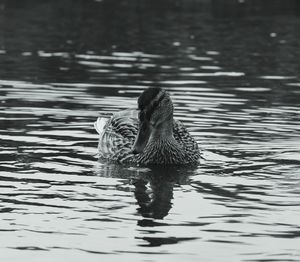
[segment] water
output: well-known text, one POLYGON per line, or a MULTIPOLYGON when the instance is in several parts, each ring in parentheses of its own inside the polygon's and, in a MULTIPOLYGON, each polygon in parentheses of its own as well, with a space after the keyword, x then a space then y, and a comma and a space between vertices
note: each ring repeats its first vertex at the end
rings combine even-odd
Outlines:
POLYGON ((100 2, 86 1, 29 1, 1 1, 0 22, 0 160, 0 261, 84 261, 117 261, 121 259, 135 261, 300 261, 299 189, 300 183, 300 116, 299 112, 300 90, 299 69, 300 53, 299 16, 255 14, 240 18, 226 15, 215 17, 207 5, 194 7, 192 2, 180 8, 157 8, 156 3, 152 5, 109 1, 100 2), (117 111, 127 108, 136 108, 136 97, 148 86, 161 86, 169 91, 174 101, 175 116, 187 125, 202 150, 201 164, 194 168, 153 169, 128 167, 101 163, 96 159, 97 137, 92 124, 100 113, 117 111))

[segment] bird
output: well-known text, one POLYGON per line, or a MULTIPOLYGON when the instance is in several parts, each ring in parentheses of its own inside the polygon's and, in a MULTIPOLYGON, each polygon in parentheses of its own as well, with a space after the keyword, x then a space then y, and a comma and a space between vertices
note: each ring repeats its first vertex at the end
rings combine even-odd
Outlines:
POLYGON ((173 119, 173 104, 170 95, 166 90, 159 87, 149 87, 142 92, 137 101, 138 109, 127 109, 115 113, 110 117, 103 116, 98 118, 94 124, 95 128, 99 134, 98 151, 99 159, 120 164, 127 164, 139 166, 164 165, 183 165, 196 164, 199 162, 200 152, 197 142, 190 134, 185 126, 180 121, 173 119))

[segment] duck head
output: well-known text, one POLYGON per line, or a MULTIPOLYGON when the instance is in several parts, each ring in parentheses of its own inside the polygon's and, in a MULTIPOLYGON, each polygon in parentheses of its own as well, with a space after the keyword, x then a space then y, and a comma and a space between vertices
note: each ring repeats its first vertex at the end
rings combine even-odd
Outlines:
POLYGON ((142 153, 148 142, 150 138, 158 139, 161 138, 166 138, 169 136, 173 136, 173 105, 170 97, 168 93, 164 90, 160 88, 156 87, 150 87, 143 92, 138 99, 139 121, 139 128, 138 132, 132 151, 134 153, 142 153))

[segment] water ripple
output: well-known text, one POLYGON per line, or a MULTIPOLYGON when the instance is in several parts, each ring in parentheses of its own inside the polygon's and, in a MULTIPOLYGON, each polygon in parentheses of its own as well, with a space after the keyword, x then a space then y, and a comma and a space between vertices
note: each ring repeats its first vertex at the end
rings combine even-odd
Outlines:
MULTIPOLYGON (((129 260, 186 261, 208 261, 221 256, 227 261, 297 261, 299 254, 299 192, 300 136, 298 63, 297 34, 293 31, 298 22, 264 18, 260 21, 240 21, 239 27, 232 27, 232 21, 214 20, 192 15, 178 18, 170 8, 167 20, 148 14, 146 24, 135 18, 129 19, 123 9, 108 12, 110 30, 103 30, 102 11, 96 8, 102 1, 92 1, 77 13, 71 8, 64 13, 73 15, 69 21, 62 15, 53 23, 45 30, 45 19, 52 21, 45 10, 62 10, 57 6, 40 11, 44 18, 33 14, 34 19, 24 19, 25 25, 16 26, 15 19, 29 14, 20 11, 25 6, 11 10, 15 15, 6 14, 7 26, 1 40, 6 46, 1 47, 0 114, 0 154, 1 170, 0 177, 1 261, 49 261, 63 257, 66 261, 99 260, 99 254, 107 261, 117 260, 120 254, 129 260), (98 116, 129 108, 137 108, 137 98, 144 88, 159 86, 169 91, 174 103, 174 116, 185 124, 197 141, 202 153, 200 164, 195 167, 151 168, 129 167, 97 162, 97 136, 92 124, 98 116), (69 33, 74 21, 74 28, 81 28, 78 44, 69 33), (270 28, 274 25, 279 32, 270 38, 270 28), (30 32, 40 26, 42 35, 30 32), (273 42, 276 36, 287 40, 283 42, 273 42), (127 21, 133 30, 123 30, 127 21), (115 22, 123 34, 116 34, 115 22), (91 19, 94 8, 98 19, 91 19), (65 27, 67 31, 60 35, 60 30, 65 27), (22 37, 17 42, 12 35, 22 37), (168 36, 162 28, 169 28, 168 36), (185 27, 192 20, 194 25, 185 27), (42 32, 49 32, 49 38, 42 32)), ((31 6, 32 10, 50 6, 46 4, 31 6)), ((11 6, 5 4, 4 14, 11 6)))

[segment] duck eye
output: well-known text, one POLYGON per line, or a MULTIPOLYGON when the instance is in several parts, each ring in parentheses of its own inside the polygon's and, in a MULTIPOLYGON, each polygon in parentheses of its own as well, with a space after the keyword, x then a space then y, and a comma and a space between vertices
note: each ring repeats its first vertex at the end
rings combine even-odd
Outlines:
POLYGON ((159 102, 160 101, 154 101, 153 104, 153 108, 156 108, 158 106, 159 102))

